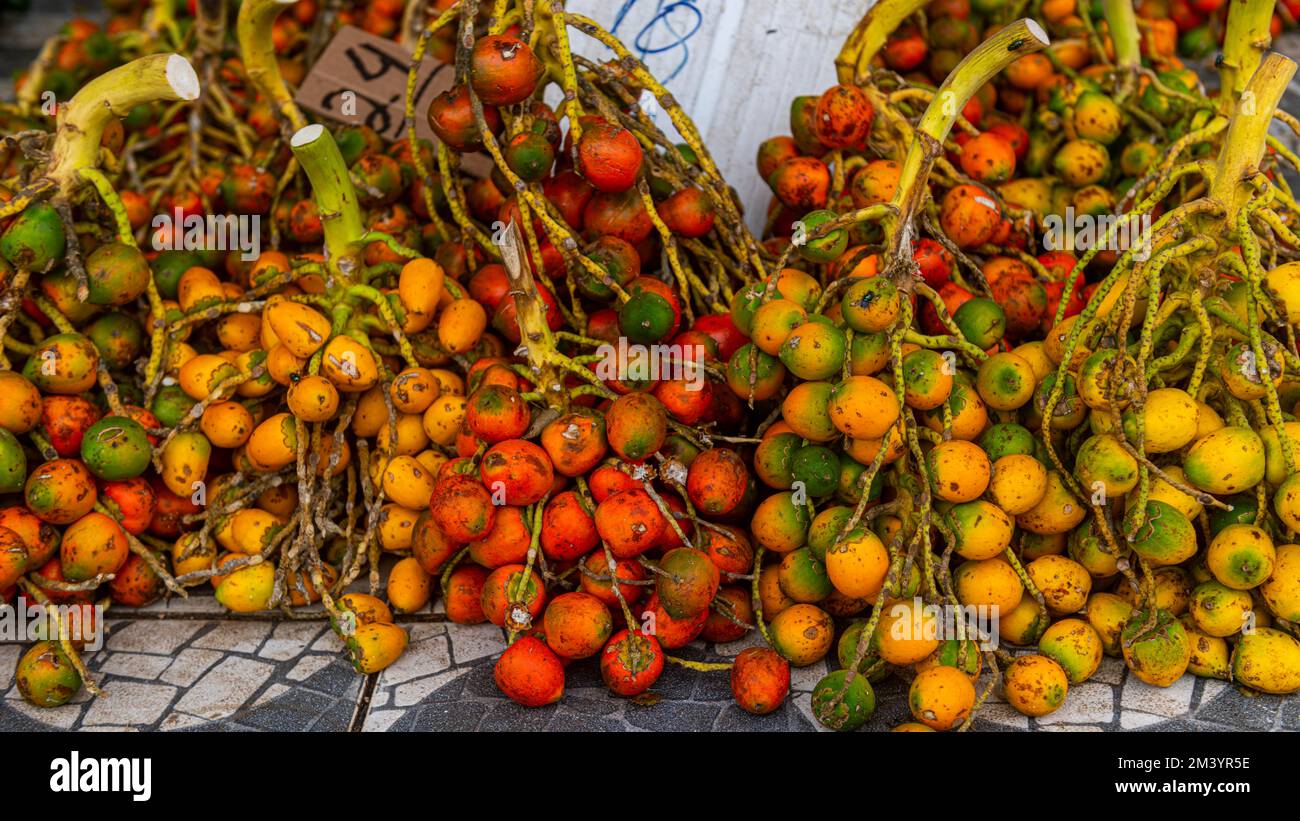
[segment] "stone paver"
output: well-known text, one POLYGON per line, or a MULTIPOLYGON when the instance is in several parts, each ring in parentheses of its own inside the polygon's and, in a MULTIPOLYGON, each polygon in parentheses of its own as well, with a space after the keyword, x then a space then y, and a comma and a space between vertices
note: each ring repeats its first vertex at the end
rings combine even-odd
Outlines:
POLYGON ((160 719, 176 695, 178 689, 169 685, 122 681, 114 684, 110 697, 93 699, 83 721, 83 725, 108 725, 151 724, 160 719))
POLYGON ((178 710, 209 719, 221 718, 243 705, 270 676, 274 669, 272 665, 236 656, 229 656, 206 674, 186 692, 177 705, 178 710))

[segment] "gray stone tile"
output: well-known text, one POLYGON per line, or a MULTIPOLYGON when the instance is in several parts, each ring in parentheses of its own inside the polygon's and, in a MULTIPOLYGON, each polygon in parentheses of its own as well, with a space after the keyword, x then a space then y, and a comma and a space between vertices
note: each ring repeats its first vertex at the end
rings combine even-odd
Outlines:
POLYGON ((258 653, 259 657, 282 661, 295 658, 302 654, 321 631, 326 628, 320 623, 291 621, 278 624, 273 628, 271 636, 258 653))
POLYGON ((306 730, 315 723, 335 704, 335 700, 306 690, 297 689, 269 700, 252 709, 241 712, 239 716, 240 723, 269 731, 288 732, 300 732, 306 730))
POLYGON ((493 656, 505 650, 506 644, 502 629, 489 623, 477 625, 465 625, 449 624, 447 634, 450 639, 452 656, 456 664, 460 665, 482 658, 493 656))
POLYGON ((98 664, 97 671, 101 673, 147 680, 154 680, 174 662, 169 657, 132 653, 110 653, 98 664))
POLYGON ((179 710, 212 720, 223 718, 234 713, 248 701, 275 670, 270 664, 230 655, 223 660, 183 695, 175 706, 179 710))
POLYGON ((118 680, 105 687, 109 697, 97 698, 92 701, 83 720, 83 725, 129 725, 145 727, 153 725, 160 719, 178 692, 177 688, 163 684, 122 681, 118 680))
POLYGON ((391 692, 393 706, 399 707, 408 707, 423 702, 428 696, 464 674, 465 670, 449 670, 436 675, 424 677, 412 680, 383 691, 386 696, 391 692))
POLYGON ((173 654, 208 623, 200 621, 137 620, 129 622, 112 622, 106 646, 111 651, 155 654, 168 656, 173 654))
POLYGON ((22 698, 16 687, 11 690, 6 698, 5 707, 27 718, 37 726, 51 729, 68 730, 74 727, 84 708, 83 703, 70 703, 56 708, 42 708, 31 705, 22 698))
POLYGON ((364 732, 383 732, 388 730, 395 722, 404 717, 410 718, 414 716, 414 711, 396 710, 371 710, 365 717, 362 727, 364 732))
POLYGON ((630 703, 625 711, 625 720, 632 726, 648 730, 679 731, 706 731, 712 728, 722 709, 720 704, 703 704, 687 702, 661 703, 652 706, 644 707, 630 703))
POLYGON ((1125 711, 1135 710, 1167 718, 1180 716, 1188 712, 1196 680, 1194 676, 1189 674, 1183 676, 1168 687, 1156 687, 1142 682, 1135 676, 1128 677, 1122 688, 1121 705, 1125 711))
POLYGON ((753 715, 734 704, 724 706, 713 728, 718 731, 729 732, 784 732, 789 730, 789 715, 798 711, 792 702, 788 702, 772 713, 762 716, 753 715))
MULTIPOLYGON (((1265 695, 1245 695, 1241 691, 1231 688, 1199 709, 1195 712, 1195 718, 1215 724, 1245 730, 1268 730, 1274 727, 1285 700, 1279 696, 1265 695)), ((1294 713, 1296 701, 1293 697, 1290 701, 1290 708, 1294 713)))
POLYGON ((356 706, 352 701, 339 699, 308 729, 313 732, 346 732, 349 728, 355 712, 356 706))
POLYGON ((472 731, 476 729, 488 711, 489 705, 483 702, 473 701, 464 702, 447 702, 428 704, 422 707, 409 727, 402 727, 400 723, 393 724, 389 730, 412 729, 424 732, 472 731))
POLYGON ((200 676, 225 655, 221 651, 192 648, 185 648, 171 662, 169 666, 161 675, 161 680, 173 684, 183 687, 188 687, 198 680, 200 676))
POLYGON ((495 732, 503 731, 507 732, 534 731, 544 729, 551 718, 559 708, 554 704, 536 708, 523 707, 510 700, 505 700, 497 703, 491 707, 478 726, 478 731, 495 732))
POLYGON ((380 672, 380 686, 394 686, 418 677, 440 672, 450 667, 452 662, 447 636, 437 635, 412 644, 392 665, 380 672))
POLYGON ((349 662, 342 657, 334 657, 329 664, 311 675, 302 682, 302 686, 324 694, 339 697, 352 697, 358 692, 364 677, 355 671, 349 662))
POLYGON ((22 645, 12 644, 0 645, 0 690, 6 689, 12 685, 14 672, 18 661, 25 649, 22 645))
POLYGON ((1037 719, 1037 725, 1042 726, 1061 724, 1111 724, 1115 717, 1115 689, 1109 684, 1086 682, 1070 687, 1064 703, 1055 712, 1037 719))
POLYGON ((628 728, 619 720, 582 714, 560 707, 546 725, 545 730, 557 732, 625 732, 628 728))
POLYGON ((271 623, 254 621, 229 621, 216 623, 214 628, 196 639, 192 646, 200 648, 250 654, 255 652, 269 634, 272 628, 271 623))
POLYGON ((292 681, 302 681, 330 664, 333 657, 321 654, 310 654, 302 657, 286 675, 286 678, 292 681))

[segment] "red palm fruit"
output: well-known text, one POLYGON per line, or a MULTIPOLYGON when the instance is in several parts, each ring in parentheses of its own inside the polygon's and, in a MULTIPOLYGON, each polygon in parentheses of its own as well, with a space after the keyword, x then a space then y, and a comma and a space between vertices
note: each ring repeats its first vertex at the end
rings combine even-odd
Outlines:
MULTIPOLYGON (((499 303, 492 319, 492 325, 494 329, 513 344, 518 344, 521 339, 516 301, 512 298, 506 298, 499 303)), ((541 300, 543 311, 548 326, 553 331, 559 330, 563 324, 564 318, 554 294, 544 283, 536 282, 536 291, 541 300)))
POLYGON ((694 425, 704 419, 712 406, 712 385, 706 380, 697 381, 682 379, 670 379, 661 381, 655 388, 653 394, 676 420, 686 425, 694 425))
POLYGON ((707 620, 709 611, 707 607, 689 618, 676 618, 667 611, 657 594, 652 594, 643 611, 642 617, 643 631, 652 634, 664 649, 671 650, 685 646, 699 637, 707 620))
MULTIPOLYGON (((42 589, 51 601, 57 604, 77 602, 82 603, 89 603, 93 601, 93 593, 89 591, 62 591, 47 587, 42 589)), ((55 557, 43 564, 35 573, 45 580, 60 583, 67 583, 71 581, 64 575, 60 558, 55 557)))
POLYGON ((595 193, 595 188, 572 169, 561 171, 543 182, 542 187, 545 196, 557 209, 567 224, 576 231, 582 231, 584 227, 584 211, 595 193))
POLYGON ((526 707, 541 707, 558 701, 564 694, 564 667, 553 651, 543 642, 533 636, 524 636, 519 638, 503 653, 494 666, 494 680, 501 691, 514 701, 526 707))
POLYGON ((306 244, 320 243, 323 238, 323 229, 318 209, 313 199, 305 198, 294 204, 290 210, 288 221, 288 231, 295 241, 306 244))
POLYGON ((57 552, 61 533, 55 526, 40 519, 23 506, 16 505, 0 510, 0 527, 7 528, 20 536, 27 550, 28 555, 27 568, 40 567, 50 560, 57 552))
POLYGON ((450 574, 445 599, 445 608, 448 618, 455 624, 480 624, 487 620, 481 605, 481 597, 489 571, 477 565, 467 564, 458 567, 450 574))
POLYGON ((184 517, 198 513, 201 508, 190 496, 182 497, 170 491, 158 476, 149 480, 155 499, 154 513, 148 528, 151 534, 165 538, 173 538, 181 534, 184 517))
POLYGON ((483 537, 491 530, 496 511, 490 494, 476 479, 463 475, 453 475, 437 484, 430 500, 430 509, 434 522, 444 535, 456 542, 467 543, 483 537))
POLYGON ((991 185, 1007 181, 1014 175, 1016 164, 1016 153, 1011 144, 998 134, 991 132, 985 132, 968 140, 963 146, 960 159, 962 170, 977 181, 991 185))
POLYGON ((53 395, 44 397, 42 401, 41 425, 50 444, 60 456, 69 457, 79 455, 85 432, 102 417, 99 408, 82 396, 53 395))
POLYGON ((466 284, 466 288, 472 298, 484 305, 489 311, 494 313, 508 294, 509 284, 507 273, 503 265, 496 263, 490 263, 478 269, 470 278, 466 284))
POLYGON ((718 590, 719 608, 710 610, 705 621, 705 629, 699 631, 699 638, 716 643, 735 642, 749 632, 750 627, 744 626, 754 624, 754 604, 747 589, 736 584, 718 590))
POLYGON ((1013 121, 999 121, 988 126, 987 133, 995 134, 1010 144, 1015 154, 1017 163, 1022 163, 1027 155, 1030 144, 1029 133, 1024 127, 1013 121))
POLYGON ((505 565, 522 563, 526 559, 530 544, 531 536, 520 508, 511 506, 502 506, 497 508, 492 527, 484 537, 469 544, 469 557, 477 563, 487 568, 494 569, 505 565))
POLYGON ((480 599, 484 614, 490 622, 498 626, 505 626, 508 622, 515 627, 527 627, 542 611, 546 602, 546 596, 543 579, 534 571, 527 571, 523 564, 509 564, 494 569, 488 576, 484 584, 480 599))
POLYGON ((664 572, 656 578, 656 593, 666 612, 675 619, 691 619, 702 613, 706 613, 721 581, 719 569, 703 551, 690 547, 677 547, 666 552, 660 561, 660 569, 664 572))
POLYGON ((534 443, 519 439, 512 439, 492 445, 483 456, 480 471, 484 486, 488 488, 496 499, 504 499, 505 504, 523 506, 531 505, 544 497, 551 486, 554 478, 554 470, 546 451, 534 443))
POLYGON ((239 164, 230 168, 228 173, 220 186, 220 192, 227 208, 232 212, 240 214, 257 214, 261 215, 269 213, 273 202, 276 184, 275 178, 268 172, 248 164, 239 164))
POLYGON ((815 134, 819 142, 831 149, 854 148, 865 147, 874 116, 874 110, 865 93, 856 86, 840 84, 832 87, 823 93, 818 100, 813 119, 815 134))
POLYGON ((701 530, 702 543, 701 549, 721 572, 735 574, 749 574, 752 569, 754 555, 752 546, 748 537, 741 528, 716 525, 701 530))
POLYGON ((613 495, 598 504, 595 513, 595 524, 599 534, 616 558, 622 559, 635 557, 657 545, 669 527, 667 520, 652 498, 644 489, 637 487, 613 495))
POLYGON ((713 204, 701 189, 694 187, 686 187, 674 193, 658 205, 657 210, 665 225, 675 234, 689 238, 705 237, 712 229, 715 218, 713 204))
POLYGON ((0 591, 13 587, 29 568, 30 558, 28 549, 22 537, 17 533, 7 528, 0 527, 0 591))
POLYGON ((617 193, 628 191, 635 183, 643 158, 643 153, 640 144, 632 133, 620 126, 600 121, 585 125, 578 146, 576 169, 598 192, 617 193))
POLYGON ((154 515, 156 501, 154 493, 147 480, 142 477, 136 477, 127 480, 103 482, 100 489, 100 499, 108 510, 113 513, 124 530, 133 535, 140 535, 146 531, 154 515))
POLYGON ((827 152, 827 147, 817 139, 815 125, 816 109, 820 98, 812 95, 797 96, 792 102, 790 109, 790 116, 791 134, 801 152, 815 156, 820 156, 827 152))
POLYGON ((484 385, 470 395, 466 409, 465 423, 470 432, 491 444, 519 437, 527 430, 530 417, 528 406, 519 392, 499 385, 484 385))
POLYGON ((744 650, 736 657, 731 673, 731 689, 737 704, 748 712, 758 715, 768 714, 779 708, 788 694, 790 686, 790 663, 771 648, 763 647, 751 647, 744 650))
POLYGON ((940 222, 945 233, 959 248, 971 248, 989 241, 1002 218, 997 201, 980 187, 972 185, 960 185, 951 189, 944 197, 941 209, 940 222))
POLYGON ((990 282, 992 297, 1003 309, 1006 319, 1006 334, 1013 339, 1023 338, 1039 329, 1048 309, 1048 293, 1045 287, 1029 274, 1012 273, 1003 275, 990 282))
POLYGON ((583 410, 574 410, 552 421, 542 430, 541 443, 558 474, 569 477, 585 475, 603 459, 607 451, 605 428, 605 419, 598 414, 583 410))
POLYGON ((949 281, 955 262, 950 252, 935 240, 928 238, 919 238, 915 244, 913 254, 921 274, 927 285, 936 289, 949 281))
POLYGON ((694 530, 694 522, 682 499, 673 493, 661 496, 667 508, 671 518, 669 525, 665 530, 659 542, 655 547, 662 550, 670 549, 690 544, 694 530), (673 528, 672 523, 676 523, 677 527, 673 528))
MULTIPOLYGON (((619 607, 619 599, 613 587, 607 558, 603 550, 595 549, 585 560, 586 573, 582 573, 579 581, 581 589, 611 607, 619 607)), ((615 575, 619 579, 618 592, 628 604, 633 604, 639 600, 644 589, 642 585, 631 583, 644 580, 646 571, 635 559, 615 560, 615 575)))
POLYGON ((746 337, 736 327, 728 313, 699 316, 695 322, 693 328, 704 333, 713 338, 717 345, 717 358, 722 361, 728 361, 735 352, 747 342, 746 337))
POLYGON ((639 483, 628 474, 614 466, 606 465, 595 469, 588 478, 589 487, 594 501, 599 504, 611 496, 620 492, 640 487, 639 483))
POLYGON ((1053 280, 1064 281, 1069 275, 1077 264, 1078 260, 1072 253, 1065 251, 1048 251, 1039 255, 1037 259, 1048 272, 1053 280))
POLYGON ((610 446, 619 456, 628 461, 639 462, 649 457, 659 450, 667 435, 667 414, 663 405, 652 394, 634 393, 618 397, 606 411, 606 432, 610 446))
POLYGON ((586 510, 579 496, 574 491, 563 491, 548 502, 543 514, 540 542, 544 555, 550 560, 563 562, 577 559, 588 553, 599 544, 599 536, 592 514, 586 510))
MULTIPOLYGON (((474 150, 481 146, 482 139, 475 121, 468 89, 464 86, 456 86, 437 96, 431 103, 427 112, 427 119, 436 136, 452 150, 459 152, 474 150)), ((484 121, 494 134, 501 126, 500 114, 494 107, 484 104, 483 109, 484 121)))
POLYGON ((913 70, 923 63, 928 53, 926 41, 914 27, 908 26, 899 29, 891 36, 882 49, 882 55, 887 66, 895 71, 906 72, 913 70))
POLYGON ((528 45, 516 37, 507 35, 492 35, 480 38, 475 44, 470 59, 470 81, 474 91, 483 103, 490 105, 512 105, 520 102, 531 96, 544 72, 544 67, 528 45))
POLYGON ((596 192, 590 199, 584 209, 582 221, 586 238, 593 239, 602 236, 615 236, 635 246, 641 243, 651 236, 654 226, 637 191, 629 189, 620 193, 596 192))
POLYGON ((625 630, 613 635, 602 652, 600 659, 601 676, 608 688, 617 695, 628 697, 639 695, 653 686, 662 673, 665 661, 662 648, 654 638, 625 630))
POLYGON ((704 640, 716 643, 725 643, 739 640, 751 629, 745 625, 753 624, 754 614, 750 592, 744 587, 733 585, 722 587, 717 594, 720 604, 718 610, 711 609, 700 635, 704 640))
POLYGON ((432 517, 432 512, 425 510, 414 523, 411 546, 412 554, 429 575, 439 575, 447 563, 459 549, 459 545, 445 536, 438 528, 432 517))
POLYGON ((736 511, 742 503, 750 477, 743 460, 732 450, 725 448, 714 448, 700 453, 690 465, 686 486, 688 494, 693 504, 700 513, 712 517, 725 517, 736 511))
POLYGON ((795 157, 782 163, 766 181, 783 204, 804 213, 826 207, 829 193, 831 178, 829 170, 821 160, 811 157, 795 157))
POLYGON ((582 592, 569 592, 556 597, 547 607, 543 619, 546 643, 560 658, 577 659, 587 658, 598 653, 612 634, 614 625, 613 619, 607 606, 597 598, 582 592))
POLYGON ((165 590, 162 580, 142 557, 132 554, 109 583, 109 591, 114 602, 128 607, 142 607, 160 598, 165 590))
POLYGON ((794 139, 787 136, 777 136, 764 141, 759 146, 756 162, 760 178, 765 180, 769 178, 779 165, 789 159, 799 156, 799 149, 794 139))

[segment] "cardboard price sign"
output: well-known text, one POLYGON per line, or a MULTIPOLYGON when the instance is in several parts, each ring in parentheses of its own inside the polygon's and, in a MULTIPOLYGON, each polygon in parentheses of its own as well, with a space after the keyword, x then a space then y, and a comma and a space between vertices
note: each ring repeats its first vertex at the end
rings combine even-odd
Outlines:
MULTIPOLYGON (((394 41, 375 36, 355 27, 345 25, 331 40, 303 82, 294 100, 304 109, 342 123, 368 126, 389 142, 407 137, 405 114, 406 89, 411 55, 406 48, 394 41)), ((414 105, 417 136, 439 144, 423 115, 433 98, 452 87, 454 80, 454 67, 430 58, 422 61, 417 78, 414 105)), ((483 155, 467 155, 461 167, 477 176, 485 176, 491 169, 491 160, 483 155)))

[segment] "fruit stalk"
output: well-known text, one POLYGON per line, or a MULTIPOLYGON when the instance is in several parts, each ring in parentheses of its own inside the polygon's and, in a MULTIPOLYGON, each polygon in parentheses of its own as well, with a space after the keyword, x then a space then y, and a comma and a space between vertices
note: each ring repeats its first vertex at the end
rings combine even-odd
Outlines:
POLYGON ((240 50, 249 79, 272 104, 284 120, 296 131, 300 131, 308 123, 296 105, 280 73, 272 36, 272 27, 276 17, 297 0, 244 0, 238 14, 236 29, 240 50))
POLYGON ((1115 50, 1116 64, 1120 69, 1132 72, 1141 66, 1140 37, 1133 6, 1131 0, 1103 0, 1103 9, 1115 50))
POLYGON ((866 82, 872 60, 888 39, 905 19, 926 6, 925 0, 882 0, 875 4, 861 20, 847 39, 835 61, 839 83, 860 85, 866 82))
POLYGON ((187 59, 177 54, 156 54, 140 58, 102 75, 88 83, 59 111, 58 126, 47 177, 55 182, 63 196, 68 197, 82 185, 81 168, 98 167, 100 144, 104 128, 113 117, 125 117, 135 106, 159 101, 190 101, 199 97, 200 89, 197 75, 187 59))
POLYGON ((1296 63, 1281 54, 1271 53, 1260 65, 1244 86, 1220 150, 1209 192, 1212 198, 1224 205, 1229 228, 1235 228, 1237 213, 1255 190, 1249 181, 1257 174, 1265 152, 1267 135, 1275 109, 1296 71, 1296 63))
POLYGON ((345 163, 334 139, 322 125, 314 124, 303 127, 295 133, 291 141, 292 151, 308 177, 320 215, 324 238, 327 262, 330 272, 349 282, 357 277, 361 269, 361 239, 365 233, 356 193, 345 163))
POLYGON ((1270 25, 1276 0, 1237 0, 1230 4, 1224 41, 1224 51, 1219 63, 1220 79, 1219 114, 1230 115, 1260 65, 1264 55, 1271 43, 1270 25))

